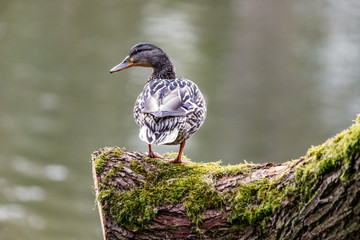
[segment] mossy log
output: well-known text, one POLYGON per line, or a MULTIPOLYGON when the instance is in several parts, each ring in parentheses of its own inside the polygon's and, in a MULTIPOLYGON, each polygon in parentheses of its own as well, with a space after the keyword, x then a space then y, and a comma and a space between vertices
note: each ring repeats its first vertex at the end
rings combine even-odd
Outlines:
POLYGON ((132 152, 116 147, 107 147, 93 153, 92 158, 94 185, 105 240, 130 239, 289 239, 358 239, 360 231, 360 116, 351 127, 320 145, 311 147, 304 157, 281 164, 254 164, 246 163, 235 165, 222 166, 220 162, 212 163, 199 163, 175 164, 159 159, 148 158, 144 153, 132 152))

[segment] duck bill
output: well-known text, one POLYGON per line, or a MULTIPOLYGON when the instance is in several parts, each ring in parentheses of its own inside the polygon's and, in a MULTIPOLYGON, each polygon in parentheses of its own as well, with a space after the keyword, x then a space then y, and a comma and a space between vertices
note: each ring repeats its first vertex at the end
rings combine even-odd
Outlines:
POLYGON ((117 72, 133 66, 135 64, 131 61, 130 61, 129 57, 126 57, 122 62, 111 69, 110 72, 111 73, 117 72))

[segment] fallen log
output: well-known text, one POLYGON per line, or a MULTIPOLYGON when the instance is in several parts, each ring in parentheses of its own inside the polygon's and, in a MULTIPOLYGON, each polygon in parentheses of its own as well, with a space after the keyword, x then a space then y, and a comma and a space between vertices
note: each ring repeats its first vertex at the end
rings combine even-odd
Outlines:
POLYGON ((149 158, 143 153, 133 152, 117 147, 106 147, 92 153, 92 164, 95 193, 105 240, 132 239, 289 239, 357 239, 360 233, 360 115, 351 127, 320 145, 311 147, 304 157, 281 164, 257 164, 245 163, 234 165, 222 166, 220 162, 212 163, 199 163, 175 164, 159 159, 149 158))

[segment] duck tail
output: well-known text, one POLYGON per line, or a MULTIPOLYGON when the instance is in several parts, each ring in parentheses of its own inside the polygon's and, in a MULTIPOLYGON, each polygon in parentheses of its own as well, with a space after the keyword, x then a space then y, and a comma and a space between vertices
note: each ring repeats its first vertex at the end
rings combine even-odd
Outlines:
POLYGON ((175 129, 170 131, 158 132, 154 132, 145 126, 143 126, 140 130, 139 136, 141 140, 148 143, 149 144, 154 144, 159 145, 170 144, 175 141, 178 135, 178 130, 175 129))

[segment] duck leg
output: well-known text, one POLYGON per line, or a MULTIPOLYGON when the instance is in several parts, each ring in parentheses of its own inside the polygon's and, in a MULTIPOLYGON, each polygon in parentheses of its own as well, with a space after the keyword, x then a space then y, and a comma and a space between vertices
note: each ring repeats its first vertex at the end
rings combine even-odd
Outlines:
POLYGON ((184 142, 181 142, 179 151, 178 156, 174 159, 168 161, 172 162, 177 163, 182 163, 181 159, 183 150, 185 146, 186 140, 182 141, 184 142))
POLYGON ((149 148, 149 151, 148 156, 151 158, 158 158, 162 159, 164 158, 160 155, 152 151, 151 144, 148 144, 149 148))

